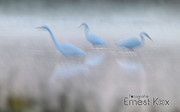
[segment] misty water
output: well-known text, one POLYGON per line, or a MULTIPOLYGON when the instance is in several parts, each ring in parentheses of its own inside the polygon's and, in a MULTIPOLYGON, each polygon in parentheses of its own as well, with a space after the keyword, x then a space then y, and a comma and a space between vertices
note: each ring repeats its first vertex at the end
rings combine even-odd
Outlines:
POLYGON ((38 1, 27 1, 23 2, 2 3, 0 9, 0 100, 0 110, 6 112, 9 108, 14 111, 21 110, 25 112, 103 112, 115 112, 126 111, 130 112, 139 111, 150 111, 155 112, 163 111, 180 112, 179 107, 180 99, 179 95, 180 91, 179 83, 180 79, 179 75, 180 71, 179 67, 180 61, 180 47, 179 30, 180 26, 179 1, 173 2, 152 2, 148 1, 144 2, 79 2, 57 2, 49 3, 38 1), (56 50, 48 31, 40 30, 35 28, 43 25, 48 25, 52 30, 58 42, 66 41, 82 49, 86 52, 86 56, 69 58, 63 56, 60 52, 56 50), (170 104, 165 106, 154 105, 146 106, 127 106, 123 104, 124 98, 130 95, 147 95, 151 98, 156 97, 170 101, 170 104), (135 53, 129 53, 128 49, 121 48, 117 48, 116 43, 121 39, 126 37, 135 36, 139 38, 139 32, 146 31, 153 40, 145 39, 145 45, 139 48, 135 49, 135 53), (81 22, 86 22, 90 28, 90 32, 94 33, 102 37, 107 44, 107 49, 96 49, 86 40, 83 27, 79 28, 81 22), (14 96, 15 103, 10 104, 8 98, 14 96), (20 104, 15 105, 21 99, 29 105, 20 104), (12 104, 17 106, 13 107, 12 104))

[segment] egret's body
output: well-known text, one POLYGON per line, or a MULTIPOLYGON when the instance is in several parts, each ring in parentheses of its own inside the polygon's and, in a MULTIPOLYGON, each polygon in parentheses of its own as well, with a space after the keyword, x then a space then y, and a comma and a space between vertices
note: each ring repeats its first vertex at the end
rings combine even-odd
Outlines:
POLYGON ((68 56, 82 55, 85 55, 85 52, 83 51, 79 48, 78 48, 67 42, 63 42, 59 43, 56 47, 63 55, 68 56))
POLYGON ((48 26, 42 26, 44 27, 39 27, 45 29, 50 33, 50 34, 53 41, 55 45, 57 50, 59 50, 64 56, 69 57, 74 56, 85 55, 85 52, 79 48, 78 48, 71 44, 67 42, 64 42, 58 43, 55 38, 52 32, 48 26))
POLYGON ((94 47, 98 45, 105 46, 106 45, 103 39, 96 35, 91 33, 89 33, 89 28, 87 24, 85 23, 80 24, 83 25, 85 28, 85 35, 87 39, 94 47))
POLYGON ((141 39, 140 41, 137 37, 131 37, 125 38, 119 41, 117 44, 119 47, 125 47, 131 50, 132 50, 137 47, 142 45, 143 43, 144 45, 144 36, 146 36, 150 39, 153 40, 146 34, 148 33, 142 32, 139 34, 141 39))

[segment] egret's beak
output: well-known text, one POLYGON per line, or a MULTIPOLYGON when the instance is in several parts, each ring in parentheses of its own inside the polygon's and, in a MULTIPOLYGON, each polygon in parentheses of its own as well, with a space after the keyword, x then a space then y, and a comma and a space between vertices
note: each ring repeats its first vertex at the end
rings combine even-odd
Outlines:
POLYGON ((34 27, 39 29, 40 28, 44 28, 42 27, 34 27))
POLYGON ((82 25, 82 24, 78 27, 79 29, 82 25))
POLYGON ((44 31, 45 30, 44 27, 34 27, 41 31, 44 31))
POLYGON ((151 41, 153 41, 150 37, 149 35, 145 34, 151 41))

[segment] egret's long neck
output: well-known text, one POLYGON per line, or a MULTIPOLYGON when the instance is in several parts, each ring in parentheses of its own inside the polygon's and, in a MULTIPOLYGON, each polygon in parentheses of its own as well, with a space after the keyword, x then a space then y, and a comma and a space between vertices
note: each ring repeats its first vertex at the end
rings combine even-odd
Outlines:
POLYGON ((58 45, 58 43, 55 38, 52 32, 49 28, 47 28, 48 32, 49 32, 51 37, 53 41, 56 46, 58 45))
POLYGON ((85 30, 84 30, 85 32, 86 38, 87 36, 89 32, 88 33, 89 29, 88 26, 85 26, 85 30))

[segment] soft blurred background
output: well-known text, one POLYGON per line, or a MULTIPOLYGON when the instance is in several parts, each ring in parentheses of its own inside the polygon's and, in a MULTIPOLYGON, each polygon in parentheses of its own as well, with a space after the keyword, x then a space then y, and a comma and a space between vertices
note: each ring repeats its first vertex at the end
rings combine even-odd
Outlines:
POLYGON ((180 61, 180 30, 180 6, 180 0, 90 0, 13 0, 0 0, 0 112, 120 112, 124 111, 131 112, 179 112, 180 94, 180 89, 179 85, 180 77, 180 71, 179 67, 180 61), (86 51, 87 55, 85 57, 69 58, 63 56, 60 52, 56 52, 55 47, 47 31, 42 31, 35 28, 43 25, 48 25, 52 30, 56 38, 59 42, 63 41, 67 41, 86 51), (170 106, 127 106, 123 105, 123 98, 130 94, 137 95, 147 95, 151 97, 159 97, 165 99, 170 100, 170 106), (135 36, 139 37, 140 31, 146 31, 153 40, 153 42, 147 39, 144 46, 135 50, 135 54, 125 53, 129 50, 121 48, 117 49, 116 44, 119 40, 125 37, 135 36), (84 35, 84 29, 79 27, 82 22, 89 23, 90 31, 98 35, 104 39, 110 50, 96 50, 86 39, 84 35))

